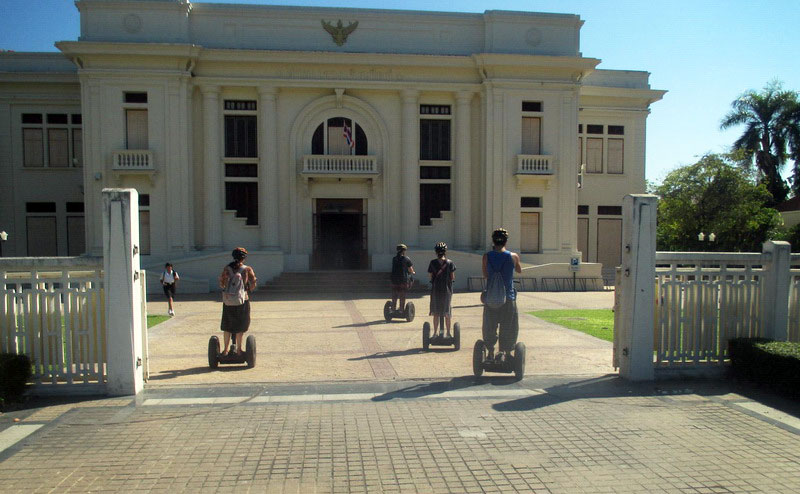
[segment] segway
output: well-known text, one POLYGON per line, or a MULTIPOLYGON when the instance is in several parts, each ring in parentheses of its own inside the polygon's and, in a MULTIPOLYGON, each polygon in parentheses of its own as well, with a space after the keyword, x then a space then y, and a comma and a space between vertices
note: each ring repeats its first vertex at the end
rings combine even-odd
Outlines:
POLYGON ((254 335, 248 335, 245 342, 245 349, 240 356, 236 351, 235 338, 233 338, 227 355, 223 355, 220 351, 220 342, 218 336, 211 336, 208 343, 208 359, 209 367, 213 369, 217 368, 219 364, 241 364, 246 363, 248 368, 254 368, 256 361, 256 340, 254 335))
MULTIPOLYGON (((435 334, 431 335, 431 324, 426 321, 423 326, 422 337, 423 349, 428 350, 430 346, 453 346, 455 351, 460 350, 460 324, 457 322, 453 324, 452 333, 451 337, 435 334)), ((441 329, 445 328, 445 317, 440 315, 439 328, 441 329)))
POLYGON ((404 308, 393 310, 391 301, 387 301, 384 306, 384 317, 386 322, 390 322, 394 318, 405 318, 408 322, 412 322, 415 317, 415 307, 413 302, 407 302, 404 308))
POLYGON ((488 350, 483 340, 480 339, 475 342, 473 353, 473 372, 476 377, 480 377, 484 371, 490 372, 507 373, 514 373, 516 380, 521 380, 524 376, 526 357, 526 351, 525 344, 521 342, 516 343, 513 354, 507 353, 504 362, 498 358, 500 352, 492 359, 488 359, 488 350))

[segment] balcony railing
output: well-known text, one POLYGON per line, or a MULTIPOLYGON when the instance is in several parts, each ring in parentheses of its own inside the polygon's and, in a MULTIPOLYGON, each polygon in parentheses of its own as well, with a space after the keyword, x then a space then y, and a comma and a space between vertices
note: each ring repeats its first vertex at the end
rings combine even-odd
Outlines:
POLYGON ((153 155, 152 151, 146 150, 120 150, 112 152, 112 169, 118 171, 151 171, 155 170, 153 155))
POLYGON ((551 155, 517 155, 517 169, 516 174, 521 175, 551 175, 555 173, 553 159, 551 155))
POLYGON ((378 174, 376 156, 353 155, 303 155, 303 174, 355 175, 374 174, 378 174))

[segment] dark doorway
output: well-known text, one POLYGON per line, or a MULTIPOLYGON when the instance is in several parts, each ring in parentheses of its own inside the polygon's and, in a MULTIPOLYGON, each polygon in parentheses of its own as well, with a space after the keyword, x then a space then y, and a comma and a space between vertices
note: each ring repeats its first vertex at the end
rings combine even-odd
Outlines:
POLYGON ((316 209, 313 219, 313 246, 312 269, 321 270, 355 270, 368 268, 368 263, 366 225, 366 214, 363 214, 363 199, 316 199, 316 209))

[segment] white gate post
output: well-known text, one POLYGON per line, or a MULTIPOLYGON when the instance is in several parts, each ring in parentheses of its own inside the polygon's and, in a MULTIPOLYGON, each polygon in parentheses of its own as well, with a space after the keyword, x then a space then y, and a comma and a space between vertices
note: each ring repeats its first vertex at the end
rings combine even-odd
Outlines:
POLYGON ((619 315, 620 327, 615 327, 615 332, 620 331, 615 341, 621 377, 634 381, 654 380, 653 350, 654 346, 654 304, 657 196, 648 194, 626 195, 623 202, 623 247, 621 271, 621 285, 616 286, 620 291, 619 315))
POLYGON ((105 311, 107 334, 107 395, 135 395, 143 389, 141 290, 139 246, 138 195, 136 189, 103 189, 103 239, 105 283, 105 311))
POLYGON ((788 337, 788 303, 791 280, 791 247, 789 243, 784 241, 768 241, 763 244, 762 252, 769 255, 765 265, 762 293, 763 320, 763 334, 767 338, 779 341, 786 341, 788 337))

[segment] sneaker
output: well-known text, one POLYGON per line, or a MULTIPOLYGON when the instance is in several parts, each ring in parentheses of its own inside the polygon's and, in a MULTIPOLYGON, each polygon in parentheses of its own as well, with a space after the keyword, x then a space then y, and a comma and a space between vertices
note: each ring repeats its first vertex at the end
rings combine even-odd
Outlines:
POLYGON ((486 360, 494 360, 494 349, 492 348, 488 348, 487 351, 487 356, 486 360))
POLYGON ((506 352, 501 351, 497 353, 496 360, 500 363, 505 363, 507 358, 507 356, 506 352))
POLYGON ((174 310, 170 309, 168 312, 169 317, 170 316, 174 316, 174 310))

